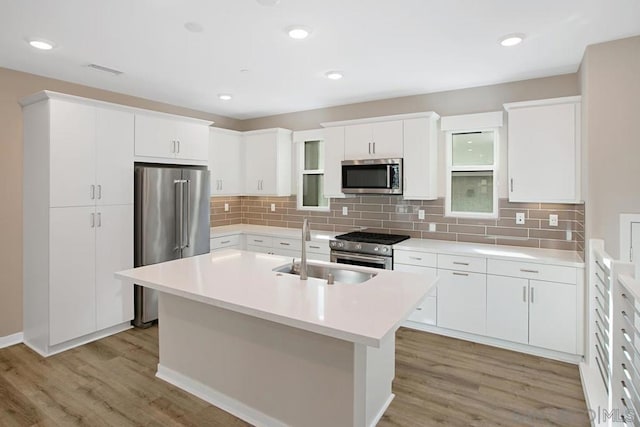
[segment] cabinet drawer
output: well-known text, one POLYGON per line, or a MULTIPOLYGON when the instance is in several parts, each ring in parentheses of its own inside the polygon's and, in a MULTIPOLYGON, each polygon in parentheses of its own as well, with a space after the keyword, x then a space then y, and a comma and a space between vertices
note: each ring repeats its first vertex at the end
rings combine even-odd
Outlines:
POLYGON ((442 269, 464 271, 482 273, 486 273, 486 258, 481 258, 452 255, 445 255, 437 254, 437 268, 442 269))
POLYGON ((428 267, 436 267, 437 263, 437 258, 436 254, 430 253, 410 251, 400 250, 394 250, 393 257, 394 255, 394 263, 405 264, 428 267))
POLYGON ((301 239, 294 239, 274 237, 273 240, 273 249, 279 249, 297 251, 301 251, 301 239))
POLYGON ((241 246, 239 245, 232 245, 230 246, 220 247, 215 249, 211 249, 210 252, 213 253, 222 251, 227 250, 233 249, 237 250, 241 250, 241 246))
POLYGON ((273 250, 272 249, 271 247, 260 246, 247 244, 246 249, 247 251, 254 252, 258 253, 271 254, 273 250))
POLYGON ((251 245, 252 246, 259 246, 271 248, 273 247, 273 238, 268 236, 256 235, 246 235, 246 242, 247 246, 251 245))
POLYGON ((309 241, 311 242, 306 242, 307 251, 310 253, 323 254, 328 255, 330 254, 330 250, 329 246, 328 241, 309 241))
POLYGON ((227 236, 214 238, 210 239, 210 250, 214 250, 218 249, 225 248, 232 246, 241 246, 240 240, 241 236, 239 235, 230 235, 232 236, 227 236))
MULTIPOLYGON (((428 280, 433 280, 437 275, 437 269, 432 267, 428 267, 418 266, 403 264, 394 264, 394 270, 399 271, 413 273, 418 274, 424 276, 428 280)), ((437 286, 433 286, 429 292, 428 295, 433 297, 437 296, 437 286)))
POLYGON ((436 325, 437 311, 437 297, 427 297, 414 311, 409 317, 408 320, 425 324, 436 325))
POLYGON ((488 262, 488 273, 490 274, 524 278, 529 279, 575 284, 577 283, 577 269, 573 267, 551 265, 502 260, 494 260, 490 259, 488 262))

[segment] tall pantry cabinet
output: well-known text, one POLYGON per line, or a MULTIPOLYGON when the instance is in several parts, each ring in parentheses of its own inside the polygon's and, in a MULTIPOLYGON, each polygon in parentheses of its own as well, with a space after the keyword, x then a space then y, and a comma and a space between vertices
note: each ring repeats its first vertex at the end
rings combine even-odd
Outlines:
POLYGON ((23 266, 24 280, 24 342, 37 352, 46 356, 130 327, 129 323, 133 316, 133 290, 113 277, 113 272, 133 267, 133 163, 134 113, 118 106, 45 91, 23 99, 24 155, 23 185, 24 231, 23 266))

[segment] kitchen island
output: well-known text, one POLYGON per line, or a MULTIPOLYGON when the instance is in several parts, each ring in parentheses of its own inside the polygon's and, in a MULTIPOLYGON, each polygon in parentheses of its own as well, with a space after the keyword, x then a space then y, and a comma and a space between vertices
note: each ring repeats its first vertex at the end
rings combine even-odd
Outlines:
POLYGON ((273 269, 292 261, 282 257, 234 250, 229 250, 118 272, 115 276, 130 284, 136 283, 159 291, 159 362, 157 376, 255 425, 272 426, 371 426, 376 424, 393 398, 391 387, 394 376, 395 350, 395 331, 424 298, 435 282, 413 274, 348 266, 355 270, 376 273, 375 277, 359 284, 336 283, 328 286, 326 280, 311 278, 303 282, 295 275, 274 272, 273 269))

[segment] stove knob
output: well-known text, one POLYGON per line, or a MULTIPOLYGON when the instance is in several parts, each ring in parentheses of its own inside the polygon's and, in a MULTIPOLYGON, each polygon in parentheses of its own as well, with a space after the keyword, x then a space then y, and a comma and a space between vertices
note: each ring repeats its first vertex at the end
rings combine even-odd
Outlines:
POLYGON ((360 250, 362 249, 362 245, 360 244, 356 244, 355 247, 356 250, 360 250))
POLYGON ((338 246, 339 248, 343 248, 344 247, 344 243, 340 242, 339 241, 338 246))
POLYGON ((388 250, 388 248, 387 247, 383 247, 382 250, 382 252, 387 252, 388 250))
POLYGON ((375 252, 379 251, 379 247, 375 246, 377 247, 374 247, 374 251, 377 251, 375 252))
POLYGON ((330 243, 330 247, 334 247, 336 246, 336 242, 332 241, 330 243))

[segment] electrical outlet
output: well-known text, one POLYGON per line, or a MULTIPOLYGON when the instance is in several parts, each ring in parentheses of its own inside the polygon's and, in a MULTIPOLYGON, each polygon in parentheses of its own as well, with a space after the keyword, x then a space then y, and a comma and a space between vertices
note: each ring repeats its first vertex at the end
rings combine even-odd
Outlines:
POLYGON ((342 214, 343 216, 347 216, 348 214, 348 208, 349 207, 346 206, 342 207, 342 214))
POLYGON ((429 223, 429 231, 431 232, 435 232, 436 230, 436 224, 434 223, 429 223))
POLYGON ((224 211, 227 212, 229 211, 229 205, 230 204, 226 203, 224 205, 224 211))
POLYGON ((565 236, 567 241, 571 241, 572 239, 572 230, 566 230, 566 236, 565 236))
POLYGON ((522 225, 525 224, 525 213, 521 212, 517 212, 519 213, 516 213, 516 220, 515 218, 516 224, 522 225))
POLYGON ((418 211, 418 217, 420 220, 424 220, 425 218, 425 211, 421 209, 419 210, 418 211))
POLYGON ((554 227, 558 226, 558 215, 556 214, 550 214, 549 217, 549 226, 554 226, 554 227))
POLYGON ((275 212, 276 211, 276 207, 275 203, 271 203, 271 212, 275 212))

